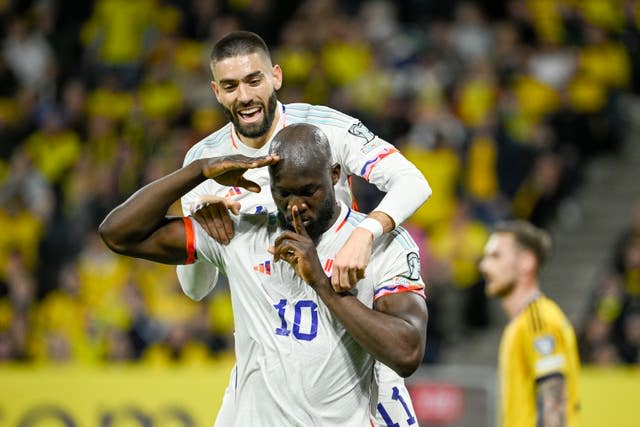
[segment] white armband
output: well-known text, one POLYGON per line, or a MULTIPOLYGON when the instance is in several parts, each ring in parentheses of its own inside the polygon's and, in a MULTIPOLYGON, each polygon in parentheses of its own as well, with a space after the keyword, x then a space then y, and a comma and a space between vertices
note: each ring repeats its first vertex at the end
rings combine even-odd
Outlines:
POLYGON ((383 227, 381 223, 375 219, 371 218, 366 218, 358 224, 357 228, 362 228, 368 231, 372 234, 374 240, 383 234, 383 227))

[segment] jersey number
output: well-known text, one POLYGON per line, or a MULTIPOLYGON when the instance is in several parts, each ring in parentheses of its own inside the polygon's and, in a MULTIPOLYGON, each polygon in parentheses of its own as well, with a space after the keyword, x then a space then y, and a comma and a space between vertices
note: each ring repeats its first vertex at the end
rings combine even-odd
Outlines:
MULTIPOLYGON (((412 414, 407 404, 401 395, 399 389, 395 385, 392 389, 392 399, 400 402, 408 418, 407 417, 406 421, 408 425, 412 425, 416 423, 415 417, 412 414)), ((400 424, 394 422, 382 403, 378 403, 377 408, 378 411, 385 422, 387 427, 400 427, 400 424)))
POLYGON ((278 304, 273 305, 278 311, 281 322, 281 326, 275 329, 276 335, 287 336, 292 332, 295 338, 300 340, 311 341, 316 337, 318 321, 317 304, 311 300, 300 300, 295 303, 294 308, 294 322, 292 330, 289 330, 287 322, 285 318, 285 312, 287 308, 287 299, 281 299, 278 304), (306 332, 301 331, 301 325, 304 323, 308 325, 308 331, 306 332), (303 313, 309 313, 304 316, 310 320, 302 323, 303 313))

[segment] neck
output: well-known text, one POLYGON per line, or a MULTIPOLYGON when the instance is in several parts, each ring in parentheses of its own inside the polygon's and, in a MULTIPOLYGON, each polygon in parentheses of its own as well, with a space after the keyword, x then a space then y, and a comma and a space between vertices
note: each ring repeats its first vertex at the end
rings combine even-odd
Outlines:
POLYGON ((241 142, 247 146, 256 149, 262 148, 272 137, 276 132, 278 128, 280 120, 282 114, 280 106, 278 105, 275 112, 275 116, 271 126, 265 134, 259 137, 253 138, 246 137, 241 135, 236 132, 236 134, 241 142))
POLYGON ((529 281, 516 284, 512 292, 508 295, 502 298, 502 305, 509 318, 512 319, 532 301, 539 293, 539 288, 537 280, 535 279, 529 281))

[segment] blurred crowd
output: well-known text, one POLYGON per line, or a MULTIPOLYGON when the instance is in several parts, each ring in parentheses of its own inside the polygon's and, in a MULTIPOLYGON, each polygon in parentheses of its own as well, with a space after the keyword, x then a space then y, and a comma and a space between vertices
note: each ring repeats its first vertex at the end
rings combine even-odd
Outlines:
POLYGON ((612 258, 603 275, 597 282, 591 296, 586 318, 583 322, 580 339, 582 360, 586 363, 601 365, 614 365, 622 363, 632 365, 640 365, 640 199, 633 204, 628 225, 620 232, 611 251, 612 258))
MULTIPOLYGON (((233 29, 253 30, 264 37, 284 72, 284 88, 278 93, 281 101, 323 104, 360 118, 371 130, 398 147, 424 173, 434 190, 431 199, 405 224, 420 245, 431 304, 427 362, 440 362, 440 349, 470 329, 486 327, 490 321, 477 262, 492 223, 502 218, 525 218, 543 227, 557 217, 558 206, 580 186, 584 167, 593 156, 619 151, 624 127, 619 112, 621 96, 640 93, 640 0, 514 0, 505 2, 352 0, 100 0, 81 2, 66 0, 0 0, 0 360, 96 363, 137 360, 147 363, 203 363, 232 352, 233 324, 228 291, 223 284, 201 302, 192 302, 181 293, 173 267, 118 257, 101 244, 96 228, 106 214, 140 186, 181 166, 184 155, 193 144, 226 122, 209 88, 208 53, 216 40, 233 29)), ((639 225, 621 241, 614 274, 598 290, 593 303, 599 308, 587 335, 597 335, 600 327, 623 335, 622 359, 637 357, 639 312, 625 295, 639 295, 639 225)), ((381 194, 362 181, 353 181, 361 210, 374 208, 381 194)), ((589 360, 599 359, 606 348, 592 349, 589 360)))

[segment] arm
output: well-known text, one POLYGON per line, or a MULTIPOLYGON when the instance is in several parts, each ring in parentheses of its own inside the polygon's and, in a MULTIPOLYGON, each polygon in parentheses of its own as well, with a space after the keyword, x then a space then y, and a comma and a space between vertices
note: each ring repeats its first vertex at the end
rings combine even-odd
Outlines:
POLYGON ((540 425, 547 427, 562 427, 566 425, 566 413, 567 401, 564 377, 560 374, 555 374, 538 380, 536 390, 536 399, 538 403, 537 408, 538 411, 537 418, 543 422, 540 425))
MULTIPOLYGON (((194 213, 194 217, 205 229, 209 235, 222 244, 227 244, 233 236, 233 225, 228 211, 231 210, 234 214, 239 215, 240 203, 214 196, 203 195, 198 197, 200 203, 204 203, 203 207, 194 213)), ((183 292, 193 300, 201 300, 215 287, 219 273, 217 268, 214 264, 198 260, 190 265, 178 265, 176 269, 177 277, 183 292)), ((183 212, 186 216, 191 213, 187 207, 183 196, 183 212)))
POLYGON ((244 172, 250 168, 261 167, 277 162, 278 158, 274 156, 258 158, 248 158, 244 156, 229 156, 225 157, 199 160, 147 185, 132 195, 129 199, 109 213, 99 228, 100 235, 109 248, 118 253, 168 264, 179 264, 185 262, 187 251, 185 246, 186 236, 184 221, 180 218, 171 218, 165 216, 170 206, 184 194, 206 179, 213 178, 225 185, 241 186, 253 191, 260 191, 259 186, 243 177, 244 172))
MULTIPOLYGON (((422 173, 390 144, 373 135, 361 125, 358 132, 354 134, 350 128, 344 150, 344 155, 347 173, 356 174, 367 180, 386 193, 377 207, 367 217, 379 222, 383 233, 389 232, 406 220, 431 196, 431 188, 422 173)), ((354 286, 364 275, 371 253, 373 240, 378 236, 359 226, 337 254, 334 262, 332 284, 337 291, 345 291, 354 286)))
POLYGON ((275 245, 271 250, 274 255, 274 262, 282 259, 291 264, 299 276, 312 287, 334 315, 357 342, 377 359, 393 369, 401 376, 406 377, 412 374, 422 361, 426 342, 427 308, 423 298, 413 293, 406 293, 389 295, 379 298, 372 309, 366 306, 353 295, 349 293, 338 293, 334 291, 319 261, 316 250, 301 222, 297 208, 292 209, 294 227, 296 232, 286 231, 276 239, 275 245))

